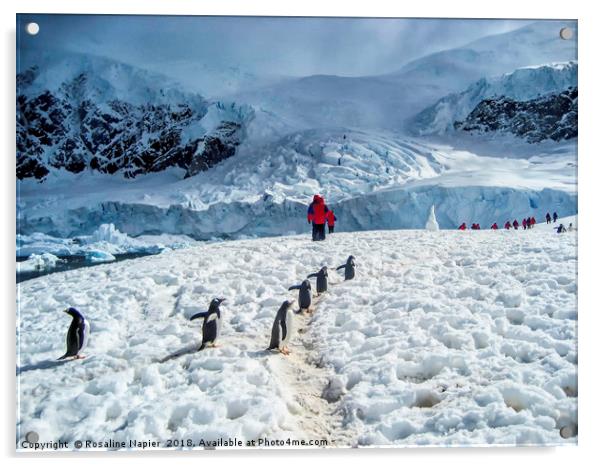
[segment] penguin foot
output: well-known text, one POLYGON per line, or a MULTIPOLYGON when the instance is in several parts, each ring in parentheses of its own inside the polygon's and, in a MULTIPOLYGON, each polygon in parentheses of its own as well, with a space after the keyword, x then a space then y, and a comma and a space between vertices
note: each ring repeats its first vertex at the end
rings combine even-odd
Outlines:
POLYGON ((284 355, 287 356, 290 354, 290 350, 288 348, 284 347, 280 349, 279 348, 279 352, 284 355))
POLYGON ((87 357, 83 355, 76 355, 73 359, 75 360, 84 359, 87 357))

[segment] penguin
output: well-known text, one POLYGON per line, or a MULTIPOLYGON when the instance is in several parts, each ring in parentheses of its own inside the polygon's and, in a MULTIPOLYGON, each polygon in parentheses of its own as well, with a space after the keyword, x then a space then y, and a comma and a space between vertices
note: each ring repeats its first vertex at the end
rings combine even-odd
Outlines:
POLYGON ((355 276, 355 258, 352 254, 348 258, 346 263, 336 268, 338 269, 335 270, 343 269, 344 267, 345 271, 345 280, 350 280, 354 278, 355 276))
POLYGON ((292 308, 295 302, 286 300, 282 304, 277 313, 272 327, 271 338, 268 350, 277 349, 283 354, 287 355, 291 353, 287 346, 294 331, 294 317, 292 308))
POLYGON ((202 336, 202 343, 198 351, 203 350, 206 346, 211 345, 212 347, 216 347, 216 341, 220 334, 222 322, 221 317, 220 304, 226 300, 223 298, 214 298, 211 302, 208 311, 195 314, 190 319, 191 321, 203 317, 202 336))
POLYGON ((73 318, 68 330, 66 340, 67 352, 57 360, 62 360, 71 357, 75 359, 82 359, 86 356, 80 355, 87 345, 90 331, 90 327, 88 322, 78 310, 72 307, 63 310, 73 318))
POLYGON ((320 294, 327 291, 328 285, 328 270, 326 266, 323 266, 319 272, 308 275, 307 278, 317 277, 316 286, 316 290, 318 294, 320 294))
POLYGON ((312 300, 311 283, 309 280, 305 280, 299 285, 291 286, 288 291, 298 289, 299 291, 298 299, 300 310, 309 310, 312 300))

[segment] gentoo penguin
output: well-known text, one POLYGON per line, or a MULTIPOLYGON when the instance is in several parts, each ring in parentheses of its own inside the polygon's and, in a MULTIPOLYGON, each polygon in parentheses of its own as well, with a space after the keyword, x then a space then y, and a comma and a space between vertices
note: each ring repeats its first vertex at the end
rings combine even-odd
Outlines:
POLYGON ((211 302, 208 311, 195 314, 190 319, 191 321, 203 317, 202 336, 202 343, 199 349, 199 351, 203 350, 208 344, 216 348, 216 341, 220 334, 222 322, 221 321, 221 312, 219 306, 226 299, 222 298, 214 298, 211 302))
POLYGON ((320 269, 319 272, 308 275, 307 278, 317 277, 316 285, 316 289, 318 294, 322 293, 327 291, 328 285, 328 271, 326 265, 320 269))
POLYGON ((287 301, 289 300, 283 302, 277 313, 272 327, 271 338, 268 350, 277 349, 283 354, 286 355, 291 354, 287 347, 287 346, 294 331, 294 319, 292 307, 293 307, 295 301, 287 301))
POLYGON ((345 280, 350 280, 354 278, 355 276, 355 258, 352 254, 348 258, 346 263, 340 266, 335 270, 338 270, 344 268, 345 270, 345 280))
POLYGON ((67 350, 65 354, 57 360, 62 360, 71 357, 75 359, 82 359, 86 356, 80 354, 87 345, 90 328, 88 321, 84 317, 77 309, 71 307, 63 311, 73 317, 68 330, 66 340, 67 350))
POLYGON ((298 289, 299 291, 298 299, 300 310, 308 310, 311 305, 312 298, 311 285, 310 280, 305 280, 299 285, 291 286, 288 291, 298 289))

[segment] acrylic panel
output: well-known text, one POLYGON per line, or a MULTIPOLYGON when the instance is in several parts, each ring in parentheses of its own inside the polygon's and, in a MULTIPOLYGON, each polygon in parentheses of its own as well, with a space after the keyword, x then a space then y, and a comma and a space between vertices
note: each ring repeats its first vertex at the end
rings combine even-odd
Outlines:
POLYGON ((577 146, 578 76, 576 20, 150 16, 18 14, 17 21, 16 131, 17 225, 17 451, 162 449, 564 445, 577 443, 577 146))

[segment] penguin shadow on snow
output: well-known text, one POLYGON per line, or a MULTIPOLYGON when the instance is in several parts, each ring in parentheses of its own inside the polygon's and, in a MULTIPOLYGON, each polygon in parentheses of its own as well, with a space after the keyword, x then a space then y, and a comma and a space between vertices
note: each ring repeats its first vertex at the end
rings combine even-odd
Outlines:
POLYGON ((173 353, 163 358, 157 360, 154 362, 164 363, 178 358, 182 356, 195 353, 199 351, 199 347, 198 343, 193 345, 189 345, 185 347, 180 349, 173 353))
POLYGON ((68 359, 63 359, 61 360, 49 360, 38 362, 40 363, 31 364, 19 367, 17 365, 16 373, 17 375, 34 370, 41 370, 50 369, 64 365, 72 361, 68 359))

